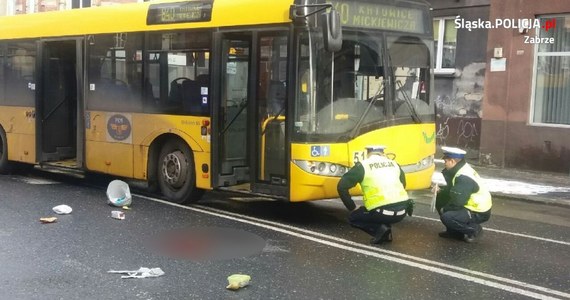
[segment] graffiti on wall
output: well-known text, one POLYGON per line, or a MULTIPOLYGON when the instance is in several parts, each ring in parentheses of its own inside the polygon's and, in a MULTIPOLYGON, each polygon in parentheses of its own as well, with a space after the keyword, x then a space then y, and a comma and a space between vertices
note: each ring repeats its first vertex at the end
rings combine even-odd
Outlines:
POLYGON ((478 154, 480 145, 481 122, 481 118, 483 94, 483 87, 485 68, 485 63, 472 63, 460 70, 458 68, 454 77, 439 79, 440 84, 436 87, 437 96, 435 101, 437 114, 436 123, 437 142, 439 146, 447 145, 462 148, 478 154))
POLYGON ((445 117, 444 118, 436 120, 436 132, 437 144, 441 146, 445 145, 457 147, 470 150, 479 150, 480 142, 481 122, 481 118, 445 117))

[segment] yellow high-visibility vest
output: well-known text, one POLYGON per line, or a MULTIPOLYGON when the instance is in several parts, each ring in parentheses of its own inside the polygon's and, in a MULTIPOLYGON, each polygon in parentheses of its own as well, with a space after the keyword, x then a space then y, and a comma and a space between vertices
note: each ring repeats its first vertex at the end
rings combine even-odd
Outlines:
POLYGON ((360 184, 363 192, 363 202, 366 209, 371 210, 385 205, 408 200, 408 195, 403 185, 400 181, 400 169, 396 162, 382 155, 375 154, 362 162, 365 171, 363 180, 360 184))
POLYGON ((459 175, 464 175, 472 179, 477 183, 479 187, 479 191, 471 194, 470 198, 464 206, 466 208, 472 211, 479 212, 485 212, 492 208, 492 200, 491 195, 487 188, 482 184, 482 181, 477 172, 469 165, 465 164, 461 169, 457 171, 452 181, 455 186, 455 180, 459 175))

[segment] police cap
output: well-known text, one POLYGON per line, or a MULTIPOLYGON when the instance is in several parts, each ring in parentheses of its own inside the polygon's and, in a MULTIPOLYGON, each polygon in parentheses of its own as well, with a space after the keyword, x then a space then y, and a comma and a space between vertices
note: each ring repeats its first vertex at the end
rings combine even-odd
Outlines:
POLYGON ((463 150, 458 148, 452 147, 447 147, 445 146, 441 148, 443 152, 443 159, 448 158, 452 158, 463 159, 466 153, 467 152, 463 150))
POLYGON ((367 149, 367 153, 377 152, 379 153, 383 153, 386 146, 382 145, 370 145, 365 147, 366 151, 367 149))

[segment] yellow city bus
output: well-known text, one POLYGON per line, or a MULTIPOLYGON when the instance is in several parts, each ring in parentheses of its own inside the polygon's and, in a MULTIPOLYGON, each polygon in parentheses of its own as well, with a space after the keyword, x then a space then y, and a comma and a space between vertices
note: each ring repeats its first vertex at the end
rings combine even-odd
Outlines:
POLYGON ((433 38, 429 7, 423 0, 238 0, 174 0, 98 7, 4 17, 0 18, 0 171, 4 173, 19 165, 53 166, 84 172, 93 172, 146 181, 151 190, 158 190, 170 201, 180 203, 196 201, 207 190, 228 187, 295 201, 303 201, 337 197, 336 186, 341 175, 362 157, 365 145, 385 144, 406 173, 409 190, 429 187, 434 166, 435 133, 432 68, 433 38))

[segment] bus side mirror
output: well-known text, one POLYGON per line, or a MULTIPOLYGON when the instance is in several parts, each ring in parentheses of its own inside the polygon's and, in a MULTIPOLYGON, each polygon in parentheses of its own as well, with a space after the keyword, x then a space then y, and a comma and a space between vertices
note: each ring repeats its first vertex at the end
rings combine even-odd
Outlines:
POLYGON ((338 11, 334 10, 330 10, 329 12, 323 13, 320 17, 321 19, 319 23, 321 24, 323 30, 323 34, 324 46, 326 50, 330 52, 334 52, 339 51, 342 47, 342 28, 340 20, 340 15, 338 11))

